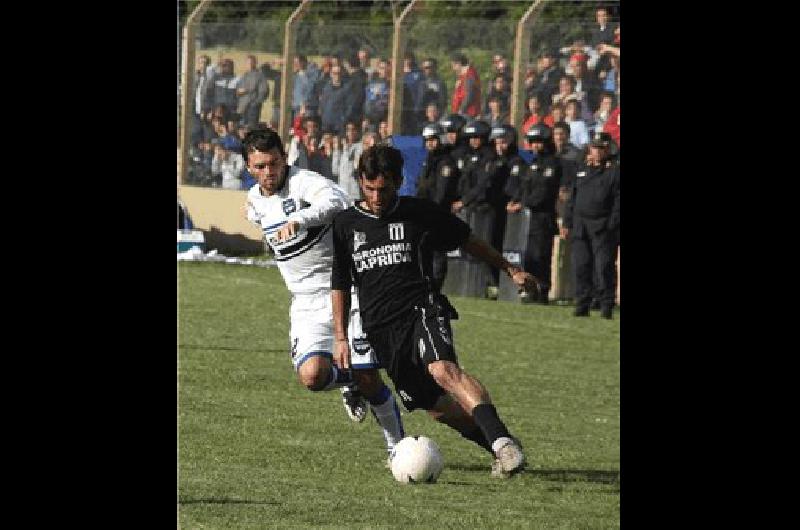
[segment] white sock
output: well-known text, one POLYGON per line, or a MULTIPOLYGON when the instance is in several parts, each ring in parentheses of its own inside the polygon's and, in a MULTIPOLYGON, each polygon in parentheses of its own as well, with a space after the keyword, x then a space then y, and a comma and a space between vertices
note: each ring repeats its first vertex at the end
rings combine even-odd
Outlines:
POLYGON ((371 409, 376 419, 382 428, 388 451, 390 454, 396 444, 405 437, 402 421, 397 403, 391 391, 385 384, 375 401, 380 403, 378 405, 370 400, 371 409))
POLYGON ((496 454, 499 450, 501 448, 508 443, 512 442, 511 438, 505 437, 498 437, 492 444, 492 448, 495 453, 496 454))

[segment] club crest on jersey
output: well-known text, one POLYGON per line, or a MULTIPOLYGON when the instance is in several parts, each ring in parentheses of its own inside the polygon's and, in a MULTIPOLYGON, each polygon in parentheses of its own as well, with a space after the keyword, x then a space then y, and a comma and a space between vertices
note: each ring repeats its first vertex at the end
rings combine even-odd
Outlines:
POLYGON ((442 177, 449 177, 451 173, 451 169, 449 165, 446 165, 442 167, 441 174, 442 177))
POLYGON ((463 169, 464 163, 465 162, 461 159, 460 159, 457 161, 457 165, 459 169, 463 169))
POLYGON ((586 173, 585 171, 581 171, 576 174, 577 177, 583 177, 587 174, 586 173))
POLYGON ((403 223, 390 223, 388 228, 389 230, 389 236, 391 240, 404 240, 404 227, 403 223))
POLYGON ((529 166, 532 171, 538 171, 539 166, 537 165, 539 164, 533 164, 529 166))
POLYGON ((282 202, 282 207, 285 214, 288 215, 296 211, 296 204, 294 200, 295 199, 290 198, 283 201, 282 202))
POLYGON ((358 250, 360 246, 366 244, 366 234, 358 231, 354 231, 354 251, 358 250))
POLYGON ((544 177, 552 177, 553 173, 553 168, 551 167, 547 167, 544 172, 544 177))
POLYGON ((513 165, 510 172, 512 176, 517 176, 519 173, 519 165, 515 164, 516 165, 513 165))

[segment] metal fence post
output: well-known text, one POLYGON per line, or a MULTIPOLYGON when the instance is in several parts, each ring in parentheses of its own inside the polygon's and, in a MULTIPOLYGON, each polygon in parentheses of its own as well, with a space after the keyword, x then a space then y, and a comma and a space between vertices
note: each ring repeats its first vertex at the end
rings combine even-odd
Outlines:
POLYGON ((391 85, 388 114, 388 131, 390 135, 401 133, 403 94, 403 56, 405 52, 406 39, 403 25, 407 17, 413 9, 422 3, 420 0, 413 0, 406 7, 394 23, 394 30, 392 48, 392 62, 391 85))
POLYGON ((194 83, 195 45, 194 38, 195 24, 197 20, 201 19, 212 0, 203 0, 190 15, 183 30, 183 50, 181 84, 181 137, 180 146, 181 154, 179 167, 180 183, 185 183, 188 170, 191 125, 191 117, 193 112, 192 89, 194 83))
POLYGON ((311 0, 302 0, 302 2, 290 16, 285 23, 285 37, 284 41, 281 86, 280 113, 279 127, 278 131, 285 146, 289 140, 289 133, 292 121, 291 114, 291 109, 292 95, 294 83, 293 66, 293 59, 295 54, 296 42, 296 29, 303 17, 307 12, 311 4, 311 0))
POLYGON ((532 25, 535 20, 534 14, 544 5, 545 0, 536 0, 520 19, 517 25, 515 44, 510 117, 510 123, 517 130, 520 137, 524 134, 520 129, 522 125, 526 102, 525 100, 524 73, 529 61, 530 53, 531 29, 532 25))

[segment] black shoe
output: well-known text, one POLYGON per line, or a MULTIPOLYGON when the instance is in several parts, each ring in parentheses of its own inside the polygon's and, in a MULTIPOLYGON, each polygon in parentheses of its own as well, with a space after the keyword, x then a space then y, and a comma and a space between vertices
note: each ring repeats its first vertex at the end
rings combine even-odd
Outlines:
POLYGON ((587 307, 576 307, 575 311, 574 312, 574 316, 579 317, 588 317, 589 315, 589 308, 587 307))
POLYGON ((611 320, 613 317, 613 312, 611 307, 605 307, 601 308, 601 316, 602 318, 611 320))
POLYGON ((363 422, 369 411, 369 403, 360 392, 357 388, 351 386, 347 387, 342 387, 341 390, 343 403, 347 413, 351 420, 358 423, 363 422))
POLYGON ((596 300, 593 300, 590 306, 590 309, 593 310, 600 310, 601 308, 601 306, 600 301, 595 299, 596 300))

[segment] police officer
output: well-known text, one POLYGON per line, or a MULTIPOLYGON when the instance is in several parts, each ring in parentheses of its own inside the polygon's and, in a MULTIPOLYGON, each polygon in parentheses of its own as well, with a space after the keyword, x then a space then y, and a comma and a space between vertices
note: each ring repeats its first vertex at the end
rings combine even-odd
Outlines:
POLYGON ((506 207, 507 213, 516 213, 526 206, 531 212, 526 252, 524 258, 523 267, 540 280, 538 296, 533 301, 546 305, 549 301, 548 294, 551 287, 551 268, 554 236, 558 234, 558 226, 556 220, 556 205, 562 173, 561 165, 555 155, 555 146, 552 139, 552 132, 547 125, 542 123, 532 126, 526 134, 526 138, 536 156, 531 165, 524 165, 517 170, 512 167, 506 189, 511 198, 506 207))
POLYGON ((442 133, 441 128, 435 124, 430 124, 423 127, 422 136, 427 154, 426 159, 423 163, 417 186, 417 197, 428 199, 440 205, 447 211, 451 211, 451 205, 456 198, 460 173, 456 164, 451 155, 442 143, 440 137, 442 133))
POLYGON ((561 234, 562 238, 572 237, 572 266, 574 271, 576 303, 575 316, 588 316, 592 296, 593 276, 599 287, 601 317, 611 320, 615 296, 614 287, 614 251, 619 238, 620 218, 620 189, 619 166, 611 157, 609 151, 612 140, 608 133, 598 131, 589 144, 589 153, 585 162, 578 166, 570 197, 567 203, 561 234))
POLYGON ((478 196, 482 196, 482 192, 477 187, 479 170, 494 153, 488 143, 488 139, 490 132, 490 127, 486 122, 479 120, 472 120, 465 125, 462 134, 467 141, 468 148, 464 156, 461 160, 461 176, 459 180, 458 197, 452 205, 453 214, 461 211, 463 207, 468 206, 476 200, 478 196))
MULTIPOLYGON (((455 162, 441 141, 442 129, 436 124, 430 124, 423 127, 422 135, 427 153, 417 185, 417 197, 432 200, 446 211, 450 213, 452 204, 456 198, 460 173, 455 162)), ((423 241, 421 248, 423 267, 431 281, 431 287, 436 292, 440 292, 447 272, 447 259, 445 253, 431 250, 423 241)))
POLYGON ((466 119, 462 116, 458 114, 450 114, 440 120, 439 124, 442 128, 444 132, 443 143, 446 149, 458 166, 460 171, 463 166, 463 157, 465 156, 467 149, 466 141, 462 134, 462 130, 466 123, 466 119))
MULTIPOLYGON (((502 252, 503 241, 507 214, 506 207, 510 199, 509 191, 516 191, 507 189, 507 182, 512 173, 518 174, 525 165, 524 160, 519 156, 516 138, 516 130, 511 125, 503 125, 491 129, 489 139, 494 148, 494 153, 484 162, 483 167, 479 169, 478 188, 482 190, 483 195, 482 199, 490 208, 494 214, 492 235, 490 243, 498 252, 502 252)), ((499 274, 499 269, 492 269, 492 278, 494 283, 490 287, 489 292, 491 299, 496 296, 499 274)))

